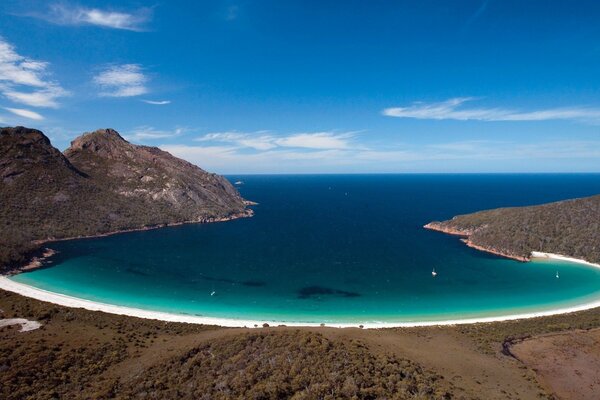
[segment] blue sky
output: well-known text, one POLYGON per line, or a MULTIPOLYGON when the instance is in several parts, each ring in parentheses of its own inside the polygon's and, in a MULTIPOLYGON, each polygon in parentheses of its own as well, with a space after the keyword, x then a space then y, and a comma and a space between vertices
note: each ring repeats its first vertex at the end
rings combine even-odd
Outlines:
POLYGON ((4 0, 0 5, 0 125, 25 125, 43 130, 58 148, 64 149, 79 133, 111 126, 132 142, 160 147, 214 172, 225 173, 502 172, 600 172, 600 1, 464 1, 178 1, 54 1, 4 0))

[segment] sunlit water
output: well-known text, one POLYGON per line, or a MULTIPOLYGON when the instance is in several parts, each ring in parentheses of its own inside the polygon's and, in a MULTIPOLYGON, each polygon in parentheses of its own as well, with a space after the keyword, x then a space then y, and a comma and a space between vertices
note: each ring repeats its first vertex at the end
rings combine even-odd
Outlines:
POLYGON ((294 322, 397 322, 453 319, 502 315, 561 308, 600 299, 600 269, 565 262, 545 261, 522 263, 493 256, 467 248, 457 238, 423 229, 425 223, 483 209, 534 204, 600 193, 600 175, 326 175, 322 176, 233 176, 231 181, 244 180, 240 190, 245 198, 259 202, 255 217, 225 223, 188 225, 100 238, 53 243, 51 247, 59 251, 51 267, 15 276, 13 280, 52 291, 101 302, 176 313, 215 317, 294 322), (430 274, 434 267, 438 274, 435 278, 430 274))

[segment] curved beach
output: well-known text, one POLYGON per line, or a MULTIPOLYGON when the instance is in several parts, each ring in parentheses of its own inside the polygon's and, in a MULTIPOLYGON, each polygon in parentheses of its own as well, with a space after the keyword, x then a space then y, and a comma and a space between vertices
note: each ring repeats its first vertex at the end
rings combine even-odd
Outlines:
MULTIPOLYGON (((320 326, 320 323, 268 320, 261 320, 222 318, 172 313, 115 305, 83 299, 49 291, 13 281, 5 276, 0 276, 0 289, 8 291, 39 300, 63 306, 103 312, 140 318, 176 322, 223 326, 224 327, 262 327, 264 323, 277 325, 296 326, 320 326)), ((497 316, 426 321, 387 322, 383 321, 367 321, 359 323, 327 323, 328 327, 348 328, 361 326, 369 329, 403 327, 434 326, 482 323, 513 320, 547 316, 581 311, 600 307, 600 299, 578 305, 534 312, 507 314, 497 316)), ((600 269, 600 265, 562 255, 542 252, 532 252, 532 259, 552 259, 576 263, 600 269)))

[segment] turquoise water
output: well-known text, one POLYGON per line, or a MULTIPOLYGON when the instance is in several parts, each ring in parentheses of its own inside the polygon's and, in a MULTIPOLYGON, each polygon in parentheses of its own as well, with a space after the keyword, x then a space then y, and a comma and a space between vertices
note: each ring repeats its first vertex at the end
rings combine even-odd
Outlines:
POLYGON ((545 310, 581 304, 600 297, 600 269, 565 262, 545 261, 522 263, 493 256, 465 247, 457 238, 421 229, 424 223, 486 208, 534 204, 600 193, 600 175, 321 175, 315 176, 234 176, 229 179, 245 181, 240 190, 245 198, 259 202, 255 217, 217 224, 187 225, 99 238, 52 243, 51 247, 59 251, 51 267, 17 275, 13 280, 52 291, 101 302, 176 313, 216 317, 293 322, 398 322, 451 319, 490 316, 545 310), (431 272, 434 266, 439 275, 433 279, 431 272))

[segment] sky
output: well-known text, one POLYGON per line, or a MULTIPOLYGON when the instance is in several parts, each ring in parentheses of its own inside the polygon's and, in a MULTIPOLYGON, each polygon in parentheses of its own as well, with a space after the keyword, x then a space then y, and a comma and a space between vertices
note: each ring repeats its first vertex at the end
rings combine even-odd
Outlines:
POLYGON ((79 134, 101 128, 114 128, 132 143, 157 146, 213 172, 229 174, 257 173, 600 172, 600 1, 525 0, 405 1, 233 1, 59 1, 3 0, 0 4, 0 126, 22 125, 42 130, 61 151, 79 134))

